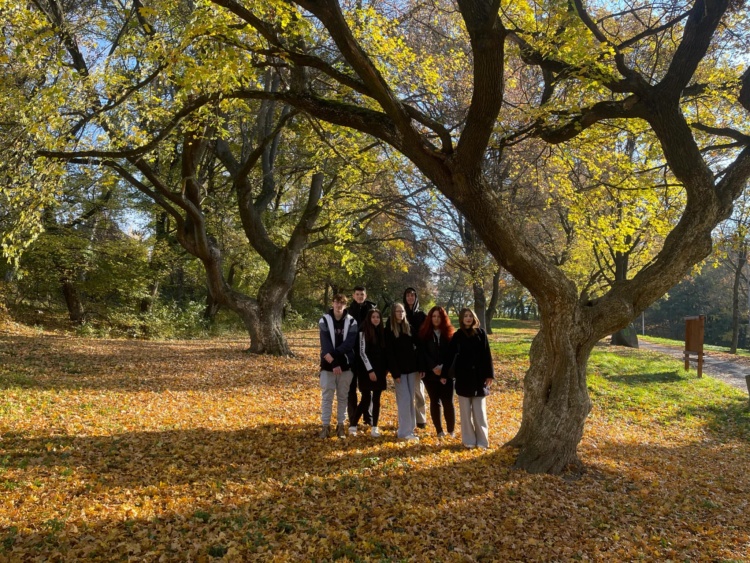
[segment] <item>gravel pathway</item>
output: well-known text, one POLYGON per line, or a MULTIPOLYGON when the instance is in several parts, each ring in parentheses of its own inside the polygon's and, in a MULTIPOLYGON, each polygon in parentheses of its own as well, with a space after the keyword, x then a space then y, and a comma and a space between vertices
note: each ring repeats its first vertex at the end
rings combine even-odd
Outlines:
MULTIPOLYGON (((745 376, 750 374, 750 357, 738 356, 720 352, 708 351, 704 356, 703 373, 713 378, 718 379, 741 390, 748 390, 745 376)), ((683 361, 683 348, 671 347, 660 344, 655 344, 639 339, 640 349, 653 351, 679 359, 681 366, 683 361)), ((695 372, 697 364, 691 359, 690 366, 690 371, 695 372)))

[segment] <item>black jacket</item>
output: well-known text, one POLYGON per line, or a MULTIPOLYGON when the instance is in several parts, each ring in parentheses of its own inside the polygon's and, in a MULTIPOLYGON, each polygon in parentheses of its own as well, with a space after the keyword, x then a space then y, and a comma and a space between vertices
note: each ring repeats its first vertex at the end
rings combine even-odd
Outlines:
POLYGON ((355 373, 360 391, 386 390, 387 386, 387 382, 388 364, 385 345, 385 333, 381 331, 378 340, 374 342, 366 341, 364 331, 360 331, 356 348, 357 356, 355 364, 355 373), (369 371, 373 371, 377 377, 377 381, 373 382, 369 376, 369 371))
POLYGON ((397 339, 390 327, 386 327, 386 350, 389 370, 393 378, 400 378, 402 374, 417 372, 419 371, 419 362, 414 337, 401 333, 397 339))
POLYGON ((494 378, 494 369, 488 341, 485 331, 480 328, 472 335, 462 329, 458 330, 451 340, 449 347, 449 362, 445 364, 446 372, 455 358, 455 389, 457 394, 464 397, 487 396, 489 392, 484 383, 487 378, 494 378))
POLYGON ((449 353, 450 340, 441 334, 440 341, 432 330, 427 340, 420 340, 419 350, 421 371, 425 371, 425 380, 438 380, 445 377, 450 364, 449 363, 450 358, 449 353), (433 368, 441 364, 443 367, 442 375, 438 376, 434 374, 433 368))
POLYGON ((361 305, 357 301, 352 301, 347 310, 347 313, 353 317, 357 322, 360 329, 361 330, 368 312, 376 307, 376 304, 366 299, 361 305))
POLYGON ((407 319, 411 327, 412 334, 416 337, 419 333, 419 331, 426 318, 426 314, 419 309, 419 298, 415 289, 411 287, 407 287, 404 292, 403 297, 403 303, 405 310, 407 319), (415 292, 415 302, 411 309, 407 302, 406 297, 408 292, 415 292))

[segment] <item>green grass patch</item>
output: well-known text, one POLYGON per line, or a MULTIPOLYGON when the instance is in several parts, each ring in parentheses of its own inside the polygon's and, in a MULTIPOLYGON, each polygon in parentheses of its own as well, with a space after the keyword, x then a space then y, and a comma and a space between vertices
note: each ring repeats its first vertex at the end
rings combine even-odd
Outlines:
POLYGON ((522 337, 507 341, 491 342, 490 347, 494 358, 501 358, 505 360, 514 359, 523 359, 528 360, 529 350, 531 342, 531 338, 526 339, 522 337))
MULTIPOLYGON (((635 349, 599 347, 594 349, 589 361, 587 380, 592 401, 599 415, 614 420, 622 420, 647 427, 655 423, 665 425, 706 426, 716 433, 741 437, 750 440, 750 410, 746 393, 709 377, 696 378, 695 372, 685 372, 673 358, 667 358, 635 349)), ((493 356, 504 361, 527 361, 532 336, 509 330, 512 339, 491 342, 493 356)))
POLYGON ((697 379, 693 372, 686 372, 672 359, 662 358, 628 349, 615 350, 595 349, 589 361, 587 380, 592 400, 600 413, 611 418, 622 418, 633 424, 651 425, 655 422, 665 425, 678 424, 688 426, 700 425, 707 426, 714 432, 750 438, 750 413, 747 396, 741 391, 709 377, 697 379))
POLYGON ((525 320, 502 318, 493 318, 491 324, 493 332, 501 332, 518 333, 518 331, 533 331, 535 334, 539 327, 539 321, 525 320))

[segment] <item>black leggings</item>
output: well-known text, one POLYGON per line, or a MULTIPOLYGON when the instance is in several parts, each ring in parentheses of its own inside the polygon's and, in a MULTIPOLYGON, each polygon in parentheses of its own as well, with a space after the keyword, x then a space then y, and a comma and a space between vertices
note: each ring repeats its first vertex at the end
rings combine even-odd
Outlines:
POLYGON ((454 385, 452 380, 448 379, 446 384, 442 384, 438 378, 429 377, 423 380, 430 400, 430 414, 437 433, 443 432, 441 417, 441 404, 443 409, 448 433, 452 433, 455 428, 455 411, 453 399, 454 393, 454 385))
MULTIPOLYGON (((357 394, 358 380, 358 376, 355 374, 352 379, 348 393, 347 408, 348 417, 350 422, 350 426, 357 426, 359 420, 362 415, 364 415, 364 423, 372 425, 372 410, 368 405, 367 410, 358 413, 357 394)), ((361 400, 363 403, 366 392, 362 392, 362 398, 361 400)))
POLYGON ((372 391, 362 391, 362 397, 354 416, 354 420, 349 424, 356 427, 361 416, 370 410, 370 406, 372 403, 372 422, 371 426, 376 427, 378 426, 379 414, 380 412, 381 390, 376 390, 372 391))

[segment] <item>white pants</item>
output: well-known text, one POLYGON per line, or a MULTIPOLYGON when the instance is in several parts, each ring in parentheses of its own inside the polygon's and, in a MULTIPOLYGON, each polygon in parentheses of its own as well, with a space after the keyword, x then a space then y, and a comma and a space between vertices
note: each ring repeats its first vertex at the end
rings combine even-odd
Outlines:
POLYGON ((398 417, 398 423, 397 438, 403 438, 413 435, 416 424, 415 393, 417 385, 420 381, 418 373, 414 373, 402 374, 399 380, 395 380, 395 388, 398 417))
POLYGON ((426 424, 427 421, 426 414, 425 385, 420 377, 415 387, 415 397, 416 419, 417 424, 426 424))
POLYGON ((321 421, 323 426, 328 426, 331 420, 334 397, 336 394, 337 404, 337 424, 343 424, 345 422, 349 388, 354 374, 351 370, 343 371, 340 375, 336 375, 331 371, 322 370, 320 373, 320 384, 322 392, 321 411, 321 421))
POLYGON ((488 426, 486 408, 486 397, 468 397, 458 396, 462 439, 462 443, 467 446, 489 447, 488 434, 488 426))

